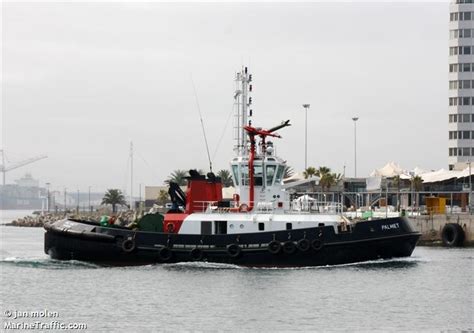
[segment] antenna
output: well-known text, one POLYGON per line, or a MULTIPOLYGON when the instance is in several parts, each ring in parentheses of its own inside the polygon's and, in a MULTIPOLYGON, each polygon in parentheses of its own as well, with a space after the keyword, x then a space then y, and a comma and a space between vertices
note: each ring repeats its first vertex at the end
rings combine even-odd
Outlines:
POLYGON ((207 139, 204 125, 201 111, 195 86, 192 76, 191 74, 191 79, 197 107, 199 114, 204 139, 206 147, 207 154, 209 163, 210 171, 212 174, 212 163, 210 155, 208 143, 207 139))

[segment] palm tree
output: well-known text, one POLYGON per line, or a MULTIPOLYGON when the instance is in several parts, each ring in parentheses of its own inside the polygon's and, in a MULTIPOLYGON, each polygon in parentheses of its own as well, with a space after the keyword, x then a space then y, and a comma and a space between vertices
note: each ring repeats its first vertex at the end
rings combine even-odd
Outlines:
POLYGON ((411 177, 411 184, 413 189, 418 192, 421 191, 422 187, 423 179, 418 175, 411 177))
POLYGON ((329 190, 331 186, 335 185, 340 181, 342 177, 341 174, 331 173, 323 173, 320 179, 320 184, 324 193, 325 190, 329 190))
POLYGON ((118 205, 125 206, 126 204, 125 198, 122 193, 119 189, 108 189, 103 198, 101 204, 104 205, 112 205, 112 210, 114 214, 116 211, 116 206, 118 205))
POLYGON ((167 191, 163 189, 162 188, 159 192, 157 199, 157 203, 161 205, 163 205, 169 201, 169 196, 167 191))
POLYGON ((309 166, 311 167, 307 167, 303 172, 303 175, 305 179, 307 179, 317 174, 317 172, 316 168, 309 166))
MULTIPOLYGON (((421 191, 422 187, 423 179, 418 175, 414 176, 413 175, 410 181, 411 181, 411 185, 412 189, 414 192, 418 192, 421 191)), ((416 193, 416 205, 419 206, 419 193, 416 193)))
POLYGON ((186 185, 186 181, 185 177, 186 177, 189 175, 187 171, 178 169, 173 171, 165 182, 165 183, 169 185, 170 182, 174 182, 178 184, 180 186, 184 186, 186 185))
POLYGON ((225 169, 221 169, 217 174, 217 176, 221 178, 222 183, 224 187, 234 186, 234 183, 231 175, 229 171, 225 169))
POLYGON ((400 211, 400 190, 401 180, 399 175, 397 175, 393 177, 392 184, 396 187, 397 191, 397 211, 400 211))
POLYGON ((315 171, 315 175, 322 178, 324 175, 329 174, 331 173, 331 169, 327 167, 323 166, 321 166, 316 170, 315 171))
POLYGON ((284 175, 283 179, 289 178, 290 177, 294 175, 294 171, 292 167, 287 165, 284 170, 284 175))

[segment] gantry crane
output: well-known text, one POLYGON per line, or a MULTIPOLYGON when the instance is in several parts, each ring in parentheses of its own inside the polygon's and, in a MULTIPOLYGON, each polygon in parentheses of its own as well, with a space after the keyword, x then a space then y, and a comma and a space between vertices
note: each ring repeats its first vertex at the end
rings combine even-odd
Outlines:
POLYGON ((46 155, 42 155, 23 160, 8 166, 6 165, 5 160, 5 152, 4 150, 0 150, 0 151, 2 155, 2 164, 0 167, 0 171, 2 172, 3 176, 3 185, 7 184, 6 183, 6 172, 16 169, 20 167, 34 162, 48 157, 46 155))

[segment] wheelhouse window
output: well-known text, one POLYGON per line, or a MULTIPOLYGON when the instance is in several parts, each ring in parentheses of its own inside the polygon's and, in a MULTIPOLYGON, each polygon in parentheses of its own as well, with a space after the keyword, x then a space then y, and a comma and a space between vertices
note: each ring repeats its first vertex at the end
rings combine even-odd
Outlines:
POLYGON ((244 185, 249 185, 249 180, 248 165, 242 165, 241 168, 241 184, 244 185))
POLYGON ((276 165, 267 165, 266 168, 266 184, 269 186, 273 185, 273 179, 275 175, 276 167, 276 165))
POLYGON ((275 184, 280 184, 282 180, 284 172, 284 167, 285 166, 282 165, 278 166, 278 168, 275 179, 275 184))
POLYGON ((260 231, 264 231, 265 229, 265 224, 263 222, 259 222, 261 223, 258 223, 258 230, 260 231))
POLYGON ((255 186, 262 186, 263 184, 263 170, 262 165, 254 165, 254 176, 255 186))
POLYGON ((238 165, 232 165, 233 178, 235 185, 235 186, 239 186, 239 180, 238 165))

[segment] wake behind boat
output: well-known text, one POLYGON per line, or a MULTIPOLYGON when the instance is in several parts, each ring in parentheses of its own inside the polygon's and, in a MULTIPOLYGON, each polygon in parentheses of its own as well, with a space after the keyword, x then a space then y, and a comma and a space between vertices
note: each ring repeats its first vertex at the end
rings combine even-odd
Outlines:
POLYGON ((253 127, 250 119, 254 113, 249 108, 251 104, 252 78, 246 68, 236 75, 237 88, 234 97, 236 103, 235 156, 230 163, 236 191, 231 200, 223 200, 221 180, 213 174, 203 175, 194 170, 190 171, 186 194, 175 184, 171 182, 169 192, 174 207, 163 216, 159 215, 145 226, 141 225, 134 229, 114 226, 104 226, 98 223, 68 219, 45 225, 45 252, 55 259, 68 260, 72 259, 111 265, 136 265, 154 263, 171 263, 191 261, 203 261, 251 266, 312 266, 342 264, 378 259, 410 256, 421 234, 416 232, 407 218, 401 217, 355 222, 350 221, 342 215, 342 205, 329 214, 305 209, 291 201, 282 183, 286 162, 275 154, 274 144, 268 138, 281 138, 276 132, 290 125, 288 121, 269 129, 253 127))

